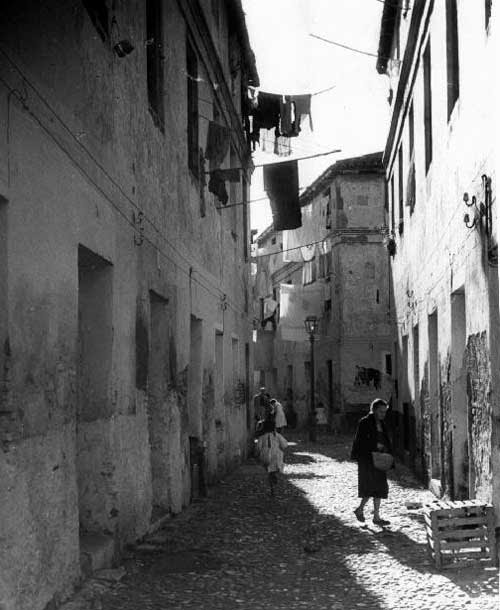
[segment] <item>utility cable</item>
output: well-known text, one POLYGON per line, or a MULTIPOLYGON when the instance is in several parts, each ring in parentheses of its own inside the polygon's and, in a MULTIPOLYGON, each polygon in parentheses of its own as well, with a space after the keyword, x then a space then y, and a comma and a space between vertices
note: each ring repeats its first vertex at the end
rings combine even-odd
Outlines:
MULTIPOLYGON (((25 100, 17 90, 11 88, 9 84, 0 76, 0 81, 21 103, 23 108, 60 149, 62 150, 71 161, 111 206, 125 221, 136 233, 138 228, 134 222, 130 220, 124 211, 113 200, 71 154, 59 141, 56 137, 30 109, 25 100)), ((207 280, 208 286, 193 276, 189 271, 191 267, 190 261, 175 249, 167 238, 156 226, 152 221, 148 221, 158 234, 179 256, 185 260, 188 265, 188 270, 185 269, 147 236, 142 233, 142 238, 147 242, 183 273, 190 278, 217 299, 224 298, 225 302, 232 309, 236 312, 243 315, 244 313, 229 302, 226 293, 220 288, 207 280), (210 290, 210 285, 219 292, 217 294, 210 290)), ((143 217, 148 220, 145 214, 143 217)))
POLYGON ((354 52, 361 54, 378 58, 379 56, 378 54, 371 52, 362 50, 345 44, 330 40, 320 36, 310 33, 309 32, 309 36, 322 41, 354 52))
MULTIPOLYGON (((315 241, 309 242, 301 245, 285 249, 280 249, 275 252, 252 256, 251 259, 258 259, 300 249, 306 247, 319 244, 324 242, 330 238, 333 238, 343 234, 376 233, 381 233, 380 229, 364 229, 360 230, 348 229, 337 229, 327 234, 324 238, 315 241)), ((257 240, 259 239, 257 236, 257 240)))
MULTIPOLYGON (((31 88, 51 113, 64 128, 71 137, 123 196, 136 210, 142 214, 144 219, 178 256, 186 262, 189 268, 191 267, 191 261, 177 249, 162 231, 157 227, 155 223, 146 216, 138 204, 128 196, 121 186, 109 173, 106 169, 94 156, 73 132, 65 122, 52 107, 46 99, 24 74, 17 64, 10 57, 0 46, 0 52, 14 68, 20 76, 25 84, 31 88)), ((24 96, 10 86, 5 80, 0 77, 0 80, 10 92, 16 96, 24 107, 40 126, 65 153, 70 159, 111 204, 119 214, 121 214, 132 227, 137 231, 137 228, 116 204, 89 175, 85 170, 60 143, 33 112, 28 107, 24 96)), ((222 290, 217 286, 212 283, 212 286, 223 294, 222 290)), ((173 259, 169 259, 174 263, 173 259)))
MULTIPOLYGON (((301 157, 296 157, 292 159, 288 159, 285 161, 281 161, 281 163, 284 163, 292 161, 298 161, 310 159, 342 152, 342 149, 334 149, 329 151, 309 155, 301 157)), ((274 165, 280 163, 278 160, 276 163, 271 163, 253 164, 252 166, 253 168, 264 167, 270 165, 274 165)), ((203 115, 197 115, 201 118, 207 121, 214 122, 207 117, 203 115)), ((249 168, 243 167, 235 167, 231 168, 225 168, 230 169, 246 170, 249 168)), ((211 174, 213 170, 211 171, 206 171, 204 172, 206 175, 211 174)))

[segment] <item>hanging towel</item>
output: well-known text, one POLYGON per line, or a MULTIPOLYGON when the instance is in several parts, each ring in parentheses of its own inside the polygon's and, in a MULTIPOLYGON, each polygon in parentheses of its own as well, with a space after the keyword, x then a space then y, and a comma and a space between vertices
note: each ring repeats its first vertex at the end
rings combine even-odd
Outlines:
POLYGON ((311 109, 311 94, 306 94, 304 95, 291 96, 291 100, 294 102, 295 106, 296 127, 299 132, 300 130, 300 123, 304 116, 309 116, 309 122, 310 130, 313 131, 313 127, 311 109))
POLYGON ((215 170, 210 172, 210 177, 208 185, 208 190, 216 196, 223 205, 226 205, 228 201, 228 194, 226 190, 224 177, 221 174, 222 170, 215 170))
POLYGON ((274 146, 273 151, 275 155, 283 157, 284 156, 290 156, 292 152, 291 146, 290 142, 291 142, 290 138, 280 135, 280 131, 276 127, 275 131, 275 135, 274 146))
POLYGON ((279 230, 294 229, 300 227, 302 223, 301 218, 301 210, 299 202, 298 183, 298 169, 297 160, 265 165, 263 173, 264 177, 264 187, 270 199, 272 211, 274 229, 279 230))
POLYGON ((229 149, 230 139, 230 132, 228 128, 211 121, 209 121, 205 154, 206 159, 210 160, 210 169, 218 169, 225 158, 229 149))

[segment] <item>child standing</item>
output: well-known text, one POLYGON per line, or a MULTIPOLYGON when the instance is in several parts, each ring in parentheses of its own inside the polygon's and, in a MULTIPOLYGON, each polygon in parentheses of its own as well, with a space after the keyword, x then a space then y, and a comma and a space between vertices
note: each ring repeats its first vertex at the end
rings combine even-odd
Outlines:
POLYGON ((287 441, 276 429, 274 418, 268 418, 263 423, 262 432, 257 441, 257 454, 264 465, 268 473, 268 478, 270 489, 270 493, 274 496, 276 487, 278 480, 278 473, 283 471, 284 466, 283 457, 283 453, 287 446, 287 441))

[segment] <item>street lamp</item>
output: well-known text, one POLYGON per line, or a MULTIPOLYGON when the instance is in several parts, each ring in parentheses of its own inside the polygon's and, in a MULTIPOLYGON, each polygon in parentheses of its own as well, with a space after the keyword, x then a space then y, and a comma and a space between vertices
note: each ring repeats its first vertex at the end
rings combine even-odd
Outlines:
POLYGON ((314 375, 314 336, 319 328, 319 321, 317 317, 313 315, 308 315, 304 322, 306 331, 309 335, 310 345, 310 402, 309 425, 309 441, 316 442, 316 426, 315 403, 315 395, 314 388, 315 384, 314 375))

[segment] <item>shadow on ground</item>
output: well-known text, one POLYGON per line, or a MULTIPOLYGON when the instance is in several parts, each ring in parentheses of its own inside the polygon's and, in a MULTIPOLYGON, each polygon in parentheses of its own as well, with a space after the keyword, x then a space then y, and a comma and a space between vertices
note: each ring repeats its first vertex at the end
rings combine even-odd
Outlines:
MULTIPOLYGON (((401 564, 424 574, 437 574, 427 555, 426 546, 415 542, 402 531, 362 529, 354 520, 352 526, 330 514, 322 514, 313 506, 306 493, 291 481, 303 479, 308 485, 322 485, 326 475, 315 476, 313 472, 293 473, 281 479, 277 498, 268 494, 265 470, 254 461, 249 461, 233 475, 212 489, 209 498, 192 506, 179 518, 172 518, 143 551, 138 546, 127 562, 127 575, 123 581, 108 592, 102 602, 106 610, 147 610, 155 608, 185 608, 271 610, 306 608, 332 610, 364 608, 371 610, 384 610, 388 608, 383 598, 361 584, 345 561, 348 555, 362 556, 379 551, 381 547, 401 564)), ((346 461, 346 443, 333 442, 310 446, 299 440, 288 449, 287 464, 313 467, 318 458, 346 461)), ((449 572, 445 576, 472 596, 492 592, 492 578, 497 576, 490 572, 476 573, 472 580, 462 574, 449 572)))

